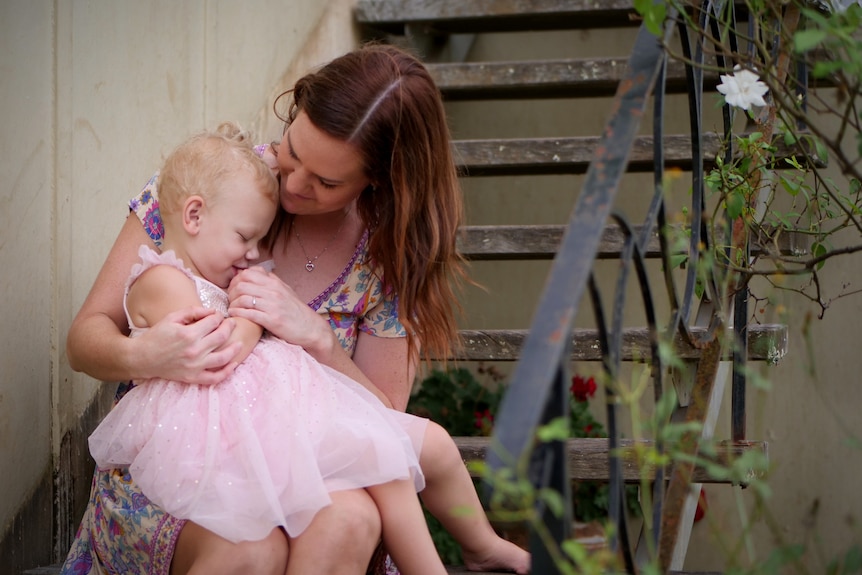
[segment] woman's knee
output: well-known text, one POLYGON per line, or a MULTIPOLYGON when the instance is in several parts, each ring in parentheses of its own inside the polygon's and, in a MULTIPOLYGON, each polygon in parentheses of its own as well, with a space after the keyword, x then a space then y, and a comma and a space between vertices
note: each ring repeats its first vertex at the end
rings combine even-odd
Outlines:
POLYGON ((231 573, 246 574, 250 573, 272 575, 284 575, 287 569, 288 553, 288 539, 280 529, 276 529, 266 538, 259 541, 248 541, 237 544, 235 549, 230 553, 231 557, 228 560, 231 566, 231 573))
POLYGON ((275 529, 263 540, 232 543, 193 523, 187 523, 178 539, 171 570, 171 575, 182 575, 190 572, 220 575, 243 575, 249 573, 268 575, 284 575, 287 567, 288 549, 288 539, 280 529, 275 529))
POLYGON ((361 539, 360 544, 365 548, 374 546, 381 537, 382 527, 380 515, 376 505, 368 493, 364 489, 331 493, 332 505, 326 510, 332 512, 326 519, 327 523, 338 530, 348 545, 354 542, 358 535, 361 539))
POLYGON ((366 490, 331 492, 332 504, 319 511, 306 531, 290 541, 290 559, 292 572, 301 573, 319 572, 339 575, 348 573, 353 574, 364 573, 379 541, 382 532, 380 516, 375 504, 366 490))

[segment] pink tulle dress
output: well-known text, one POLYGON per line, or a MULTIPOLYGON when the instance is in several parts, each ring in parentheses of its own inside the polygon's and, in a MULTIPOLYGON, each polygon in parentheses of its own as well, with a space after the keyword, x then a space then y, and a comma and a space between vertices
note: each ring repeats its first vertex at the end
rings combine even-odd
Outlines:
MULTIPOLYGON (((200 386, 159 379, 140 382, 122 398, 88 439, 91 453, 100 469, 128 466, 132 476, 148 498, 174 516, 189 519, 231 541, 259 540, 280 525, 292 536, 301 534, 317 512, 330 503, 330 492, 371 486, 399 479, 412 479, 418 492, 425 486, 418 460, 427 420, 389 409, 360 384, 316 361, 301 348, 266 334, 227 380, 215 386, 200 386)), ((140 251, 142 262, 134 266, 125 291, 146 270, 155 265, 171 265, 184 271, 195 281, 202 304, 226 314, 228 302, 225 290, 191 273, 171 251, 161 254, 143 246, 140 251)), ((129 319, 132 337, 139 335, 147 328, 136 328, 129 319)))

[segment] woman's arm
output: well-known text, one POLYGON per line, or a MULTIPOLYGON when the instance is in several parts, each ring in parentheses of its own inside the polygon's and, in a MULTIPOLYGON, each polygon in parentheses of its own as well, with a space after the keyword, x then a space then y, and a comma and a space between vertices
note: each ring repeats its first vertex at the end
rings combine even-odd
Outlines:
POLYGON ((386 405, 401 410, 405 409, 416 366, 407 360, 406 338, 382 338, 360 332, 352 359, 344 350, 326 320, 301 301, 293 290, 272 273, 268 273, 258 268, 250 268, 234 278, 229 289, 231 303, 230 312, 232 316, 244 318, 259 324, 279 338, 302 347, 319 362, 345 374, 366 387, 386 405), (251 305, 253 293, 256 305, 251 305))
POLYGON ((416 373, 416 361, 408 360, 406 337, 388 338, 380 337, 360 332, 352 359, 357 368, 381 391, 387 396, 393 408, 401 411, 405 411, 412 390, 412 386, 416 373))
POLYGON ((140 337, 131 339, 126 336, 128 328, 122 301, 125 284, 133 264, 138 262, 138 248, 142 245, 154 246, 138 218, 131 214, 127 219, 81 308, 70 326, 66 344, 67 354, 72 368, 104 381, 118 381, 159 377, 193 383, 210 384, 222 381, 236 366, 229 361, 237 354, 238 344, 226 346, 235 322, 225 321, 211 310, 198 306, 171 313, 140 337))

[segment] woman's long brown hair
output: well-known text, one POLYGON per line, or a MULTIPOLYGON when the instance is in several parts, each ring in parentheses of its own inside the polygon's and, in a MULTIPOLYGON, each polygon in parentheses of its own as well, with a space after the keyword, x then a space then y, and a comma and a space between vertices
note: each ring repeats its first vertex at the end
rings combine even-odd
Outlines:
POLYGON ((450 136, 440 93, 424 66, 411 53, 390 45, 370 44, 336 59, 298 81, 293 90, 278 97, 293 95, 285 120, 289 125, 302 110, 314 125, 331 136, 353 144, 361 155, 371 185, 358 198, 358 211, 370 233, 369 253, 374 265, 380 270, 384 288, 397 294, 399 318, 407 330, 409 357, 415 357, 421 348, 424 358, 445 358, 457 342, 457 315, 461 308, 456 293, 466 277, 463 258, 456 249, 456 238, 463 219, 463 200, 450 145, 450 136))

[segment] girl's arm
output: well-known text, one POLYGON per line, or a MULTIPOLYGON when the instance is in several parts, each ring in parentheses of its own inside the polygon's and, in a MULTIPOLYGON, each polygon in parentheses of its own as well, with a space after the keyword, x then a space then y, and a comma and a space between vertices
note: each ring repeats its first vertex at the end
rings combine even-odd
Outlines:
POLYGON ((155 248, 137 216, 129 215, 85 301, 71 324, 66 343, 67 355, 72 368, 104 381, 119 381, 157 377, 192 383, 211 384, 221 382, 236 366, 231 360, 237 353, 238 345, 227 343, 234 325, 233 321, 223 321, 219 315, 196 304, 192 307, 169 313, 141 337, 127 338, 128 327, 123 306, 124 286, 133 265, 138 262, 138 249, 142 244, 155 248))
MULTIPOLYGON (((175 311, 201 304, 195 283, 188 275, 175 267, 167 265, 159 265, 146 270, 130 287, 127 303, 130 316, 136 325, 148 327, 157 323, 175 311)), ((232 362, 239 363, 250 353, 262 334, 262 328, 249 320, 238 318, 229 341, 240 343, 237 355, 232 358, 232 362)))

